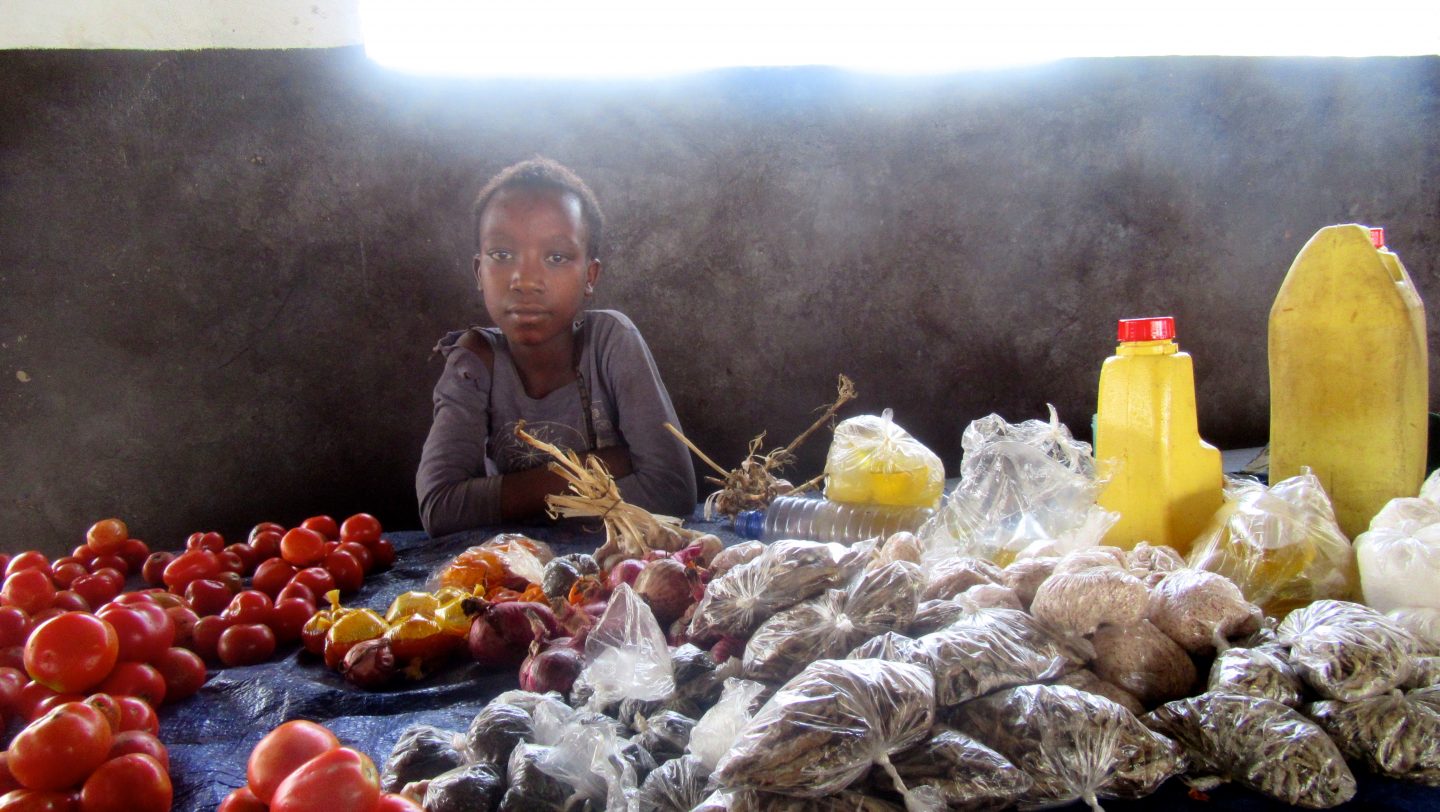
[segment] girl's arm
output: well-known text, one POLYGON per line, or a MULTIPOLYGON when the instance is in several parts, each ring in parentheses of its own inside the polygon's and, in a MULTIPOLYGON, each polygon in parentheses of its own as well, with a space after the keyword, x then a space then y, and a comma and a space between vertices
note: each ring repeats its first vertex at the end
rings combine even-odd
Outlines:
POLYGON ((448 352, 445 369, 435 387, 433 419, 416 476, 416 488, 422 526, 432 538, 501 521, 501 476, 486 474, 486 447, 488 439, 488 416, 491 376, 483 361, 469 350, 453 346, 448 352))
POLYGON ((656 513, 686 518, 693 512, 697 499, 696 480, 689 450, 662 425, 667 422, 680 426, 672 404, 647 345, 634 324, 622 314, 611 311, 594 311, 590 317, 599 316, 595 328, 598 370, 614 399, 619 432, 628 450, 632 471, 627 475, 616 474, 616 483, 625 501, 656 513))

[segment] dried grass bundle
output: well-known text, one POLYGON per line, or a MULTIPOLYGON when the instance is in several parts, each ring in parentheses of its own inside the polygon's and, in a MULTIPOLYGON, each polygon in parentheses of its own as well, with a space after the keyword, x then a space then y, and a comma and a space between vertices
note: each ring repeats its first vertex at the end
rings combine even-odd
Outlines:
POLYGON ((741 511, 765 509, 776 496, 802 492, 817 485, 823 474, 797 487, 776 475, 779 470, 795 462, 795 450, 814 432, 833 418, 840 407, 857 397, 852 380, 842 374, 838 379, 836 400, 826 408, 816 421, 790 443, 764 454, 759 454, 765 435, 764 431, 750 441, 747 456, 735 470, 727 471, 712 460, 670 423, 664 426, 703 461, 719 474, 720 478, 706 476, 705 480, 722 487, 706 498, 704 513, 706 520, 713 520, 717 514, 733 518, 741 511))
POLYGON ((682 519, 653 514, 622 499, 613 478, 602 461, 594 455, 581 460, 574 452, 542 441, 525 431, 522 420, 514 431, 520 439, 535 448, 550 454, 555 459, 547 466, 566 481, 572 494, 552 495, 546 497, 548 515, 552 518, 601 518, 606 532, 606 541, 593 555, 605 570, 626 558, 642 558, 652 550, 677 551, 700 533, 681 527, 682 519))

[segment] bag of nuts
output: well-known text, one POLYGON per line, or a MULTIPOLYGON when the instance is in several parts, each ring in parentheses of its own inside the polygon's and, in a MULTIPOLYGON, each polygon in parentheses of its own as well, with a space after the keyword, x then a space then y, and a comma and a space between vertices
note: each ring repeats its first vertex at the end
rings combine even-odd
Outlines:
POLYGON ((1351 703, 1331 700, 1316 702, 1307 707, 1307 714, 1327 732, 1349 759, 1366 765, 1379 774, 1433 786, 1440 786, 1440 714, 1426 703, 1413 700, 1401 691, 1396 691, 1351 703))
POLYGON ((1363 605, 1344 601, 1323 600, 1292 612, 1278 627, 1279 643, 1289 646, 1289 660, 1297 673, 1320 697, 1351 702, 1384 693, 1402 685, 1408 680, 1414 667, 1414 655, 1419 645, 1413 636, 1383 614, 1363 605))

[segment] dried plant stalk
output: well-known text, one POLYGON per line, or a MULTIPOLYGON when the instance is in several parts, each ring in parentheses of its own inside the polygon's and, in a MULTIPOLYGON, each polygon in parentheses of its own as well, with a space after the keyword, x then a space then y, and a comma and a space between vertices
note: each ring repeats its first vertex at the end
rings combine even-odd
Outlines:
POLYGON ((727 471, 717 464, 670 423, 664 426, 703 461, 719 474, 720 478, 706 476, 705 480, 722 487, 706 498, 704 513, 706 520, 712 520, 718 515, 734 518, 740 511, 766 508, 776 496, 802 492, 816 486, 823 477, 823 473, 797 487, 776 475, 779 470, 795 462, 795 450, 818 429, 833 419, 840 408, 857 396, 853 382, 842 373, 838 379, 836 400, 824 408, 820 417, 790 443, 762 455, 760 451, 765 435, 764 431, 750 441, 747 456, 736 469, 727 471))
POLYGON ((555 459, 547 466, 567 482, 570 494, 546 496, 547 514, 552 518, 585 517, 601 519, 606 530, 606 541, 595 553, 596 560, 606 569, 625 558, 642 558, 653 550, 677 551, 700 533, 682 527, 682 519, 653 514, 622 499, 613 478, 600 458, 592 455, 583 460, 573 452, 542 441, 525 431, 522 420, 515 429, 517 437, 528 444, 551 455, 555 459))

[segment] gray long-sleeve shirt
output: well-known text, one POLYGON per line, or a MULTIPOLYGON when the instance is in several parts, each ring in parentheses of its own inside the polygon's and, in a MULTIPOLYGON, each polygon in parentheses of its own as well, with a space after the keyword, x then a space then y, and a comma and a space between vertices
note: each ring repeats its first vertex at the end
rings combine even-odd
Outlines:
MULTIPOLYGON (((545 441, 582 453, 589 450, 578 383, 571 383, 538 399, 527 396, 503 335, 496 327, 483 330, 495 352, 493 373, 478 356, 456 344, 463 332, 447 334, 436 348, 447 357, 445 368, 435 387, 433 423, 423 449, 415 484, 423 527, 433 537, 500 522, 500 475, 545 465, 551 458, 515 437, 515 424, 523 418, 528 432, 545 441)), ((597 310, 584 313, 590 324, 578 367, 590 390, 592 419, 598 448, 627 445, 634 472, 615 481, 624 500, 652 512, 685 517, 695 508, 696 482, 689 449, 663 428, 664 421, 680 426, 651 354, 634 324, 619 311, 597 310)))

